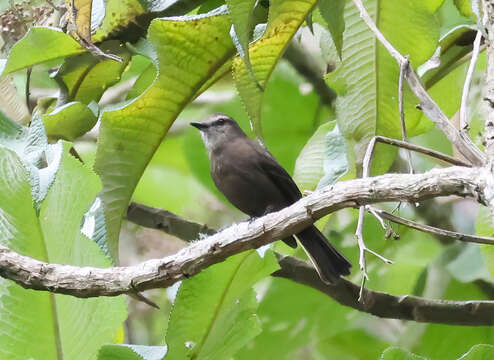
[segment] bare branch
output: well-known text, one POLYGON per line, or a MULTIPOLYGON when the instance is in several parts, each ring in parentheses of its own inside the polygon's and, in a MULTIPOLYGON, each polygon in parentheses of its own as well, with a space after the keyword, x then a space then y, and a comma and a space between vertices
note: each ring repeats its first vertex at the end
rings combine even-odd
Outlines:
POLYGON ((494 0, 484 0, 483 2, 485 18, 486 33, 488 34, 487 43, 487 69, 486 80, 485 99, 487 102, 487 117, 485 123, 485 130, 484 134, 485 146, 485 151, 489 162, 489 166, 486 170, 491 176, 491 178, 486 178, 488 181, 486 188, 485 198, 489 208, 492 220, 494 217, 494 181, 492 177, 494 166, 494 0))
POLYGON ((403 67, 404 75, 408 82, 411 89, 420 101, 422 110, 436 125, 445 135, 462 155, 471 162, 474 166, 483 166, 486 162, 486 155, 479 149, 475 145, 468 136, 463 132, 458 131, 441 110, 423 87, 417 75, 407 59, 397 51, 378 29, 366 10, 361 0, 353 0, 355 6, 359 9, 361 18, 365 21, 368 26, 374 33, 376 37, 384 46, 390 54, 398 63, 400 67, 403 67))
POLYGON ((14 281, 26 288, 67 294, 79 297, 113 296, 138 292, 149 289, 165 287, 196 274, 211 265, 220 262, 233 255, 249 249, 253 249, 298 232, 323 216, 346 207, 353 207, 385 201, 410 201, 415 202, 439 196, 455 195, 465 197, 483 198, 481 192, 485 185, 485 172, 477 168, 451 167, 444 169, 435 169, 423 174, 388 174, 371 178, 346 181, 319 190, 278 212, 272 213, 253 221, 236 224, 216 234, 199 241, 194 242, 188 247, 171 256, 147 261, 135 266, 107 268, 80 267, 67 265, 49 264, 18 254, 5 247, 0 247, 0 276, 14 281))
MULTIPOLYGON (((406 127, 404 110, 403 89, 403 80, 404 76, 405 64, 400 64, 400 71, 398 89, 398 99, 400 119, 400 123, 402 135, 402 141, 406 143, 408 142, 408 139, 406 127)), ((407 158, 409 170, 409 173, 414 173, 413 169, 411 153, 410 151, 406 151, 407 158)), ((407 59, 408 61, 408 56, 407 59)))
MULTIPOLYGON (((374 136, 375 142, 379 142, 385 144, 407 149, 413 151, 441 160, 454 165, 470 167, 471 165, 459 159, 457 159, 446 154, 424 147, 403 141, 391 138, 380 136, 374 136)), ((370 149, 370 143, 369 146, 370 149)))
POLYGON ((418 322, 437 323, 455 325, 482 326, 494 326, 494 301, 478 301, 474 300, 464 301, 434 300, 407 295, 401 296, 396 296, 367 289, 363 290, 364 303, 358 300, 361 287, 343 278, 339 283, 332 285, 325 284, 320 280, 316 271, 307 263, 297 258, 280 256, 278 260, 282 269, 272 274, 278 277, 287 278, 320 291, 332 298, 341 304, 379 317, 406 320, 412 320, 418 322))
POLYGON ((416 222, 393 215, 385 211, 378 209, 372 206, 370 210, 376 213, 381 217, 388 220, 411 228, 434 235, 451 237, 459 241, 466 242, 494 245, 494 238, 492 237, 471 235, 447 230, 427 225, 420 224, 416 222))
POLYGON ((128 208, 127 213, 127 219, 137 224, 148 228, 157 229, 179 238, 188 242, 198 239, 199 234, 211 235, 217 232, 209 228, 205 225, 198 224, 184 219, 169 211, 150 207, 141 204, 131 203, 128 208))

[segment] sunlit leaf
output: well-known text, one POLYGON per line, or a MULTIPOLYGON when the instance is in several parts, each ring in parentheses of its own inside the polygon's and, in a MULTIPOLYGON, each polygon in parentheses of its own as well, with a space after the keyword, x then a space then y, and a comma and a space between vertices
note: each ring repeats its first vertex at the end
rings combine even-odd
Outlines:
POLYGON ((66 56, 80 53, 86 51, 69 35, 64 33, 60 30, 53 28, 35 27, 30 29, 25 36, 12 47, 7 61, 3 69, 0 68, 0 74, 3 75, 28 67, 50 60, 66 56))

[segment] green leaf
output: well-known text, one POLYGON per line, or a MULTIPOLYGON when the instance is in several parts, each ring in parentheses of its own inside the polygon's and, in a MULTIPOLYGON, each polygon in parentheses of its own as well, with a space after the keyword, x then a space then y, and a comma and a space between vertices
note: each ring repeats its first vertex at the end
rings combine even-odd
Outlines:
MULTIPOLYGON (((96 175, 68 153, 69 145, 65 143, 60 166, 44 200, 40 204, 39 216, 34 208, 31 194, 30 177, 24 165, 14 152, 0 145, 0 237, 2 244, 20 253, 46 262, 87 266, 106 267, 110 265, 95 243, 84 236, 80 230, 82 216, 100 189, 100 182, 96 175)), ((61 356, 60 351, 66 359, 95 359, 98 350, 102 344, 110 342, 126 317, 125 302, 122 297, 112 298, 107 297, 84 299, 23 289, 15 283, 1 279, 0 284, 0 318, 2 322, 2 337, 0 337, 0 357, 12 359, 40 358, 55 359, 61 356)))
MULTIPOLYGON (((494 236, 494 225, 492 221, 492 217, 490 212, 488 208, 484 206, 479 206, 475 225, 476 229, 476 233, 480 236, 494 236)), ((481 249, 482 255, 490 274, 494 276, 494 247, 491 245, 487 245, 483 244, 485 245, 481 245, 481 249)))
POLYGON ((103 185, 102 197, 104 204, 110 250, 112 256, 116 258, 121 220, 126 210, 130 198, 145 167, 178 114, 193 97, 204 82, 233 55, 234 48, 229 35, 230 22, 222 10, 204 15, 175 18, 154 19, 148 30, 148 39, 155 48, 158 58, 158 75, 152 86, 142 95, 126 105, 103 113, 95 165, 96 170, 102 179, 103 185))
POLYGON ((152 346, 130 345, 124 344, 122 345, 106 345, 101 348, 98 355, 98 360, 161 360, 165 355, 167 350, 166 346, 152 346))
POLYGON ((261 332, 260 325, 255 313, 258 304, 252 286, 256 282, 267 276, 279 268, 278 264, 272 252, 266 252, 264 258, 260 257, 256 251, 249 251, 229 258, 225 262, 217 264, 200 273, 191 279, 183 281, 178 293, 171 315, 166 336, 166 342, 168 347, 167 360, 191 358, 198 359, 228 359, 261 332))
MULTIPOLYGON (((299 359, 303 358, 314 359, 319 358, 310 353, 311 349, 315 343, 322 339, 326 339, 344 332, 351 324, 348 320, 352 311, 350 308, 341 306, 324 294, 312 288, 297 284, 289 280, 278 278, 272 278, 269 286, 261 301, 257 312, 262 322, 262 333, 236 355, 234 359, 243 360, 299 359), (297 353, 300 349, 304 349, 303 355, 297 353)), ((340 358, 326 355, 320 358, 332 358, 339 359, 340 358)))
POLYGON ((456 280, 466 283, 473 282, 480 279, 488 281, 492 279, 481 252, 481 248, 489 245, 471 244, 466 244, 462 246, 462 250, 456 258, 447 265, 447 269, 456 280))
POLYGON ((247 69, 251 72, 251 68, 248 49, 250 36, 252 29, 252 13, 256 0, 226 0, 226 4, 228 8, 231 21, 233 25, 234 35, 233 40, 238 42, 239 46, 238 47, 239 53, 245 62, 247 69))
POLYGON ((396 348, 392 347, 385 350, 382 355, 381 354, 380 360, 428 360, 425 358, 411 353, 405 350, 398 348, 396 348))
POLYGON ((156 77, 156 73, 157 71, 156 67, 151 63, 139 76, 133 86, 129 91, 127 95, 127 99, 131 99, 140 96, 152 83, 156 77))
POLYGON ((26 35, 13 46, 11 50, 3 71, 0 66, 0 74, 3 75, 50 60, 71 55, 80 53, 85 51, 76 40, 69 35, 64 33, 60 30, 53 28, 35 27, 28 30, 26 35))
POLYGON ((337 51, 338 55, 341 60, 342 57, 343 35, 345 28, 345 20, 344 16, 345 0, 321 0, 318 4, 321 14, 327 24, 337 51))
MULTIPOLYGON (((414 351, 431 359, 460 359, 462 355, 474 346, 480 343, 487 344, 492 344, 494 341, 494 330, 488 326, 456 326, 437 324, 429 324, 426 329, 421 338, 414 348, 414 351)), ((452 280, 444 297, 446 299, 467 301, 472 299, 481 300, 487 298, 485 293, 476 285, 472 283, 465 284, 452 280)))
POLYGON ((461 15, 465 16, 466 17, 473 17, 475 16, 472 10, 472 5, 470 0, 454 0, 454 3, 461 15))
MULTIPOLYGON (((347 330, 344 330, 331 337, 322 340, 317 343, 317 350, 319 358, 324 359, 328 358, 342 360, 365 359, 377 359, 388 345, 388 344, 380 339, 380 334, 375 332, 362 329, 351 329, 347 330)), ((368 320, 370 326, 372 326, 372 322, 368 320)))
POLYGON ((51 113, 41 115, 46 129, 47 135, 50 137, 71 140, 78 138, 93 128, 97 121, 97 117, 88 106, 80 102, 71 102, 54 109, 51 113))
POLYGON ((433 12, 437 11, 443 4, 446 1, 444 0, 424 0, 426 1, 422 1, 425 6, 427 6, 430 11, 433 12))
POLYGON ((2 132, 0 135, 0 144, 16 152, 23 162, 29 173, 30 183, 32 187, 32 197, 37 211, 39 208, 39 204, 43 201, 59 167, 62 151, 62 147, 60 143, 54 144, 48 144, 48 141, 43 124, 39 116, 35 115, 29 128, 24 127, 17 124, 5 117, 0 117, 0 129, 2 132))
POLYGON ((121 75, 130 60, 130 53, 120 41, 113 40, 104 43, 98 46, 102 51, 119 56, 123 60, 120 62, 106 58, 101 59, 96 57, 89 53, 85 53, 72 57, 66 58, 55 76, 63 82, 67 89, 68 101, 78 101, 88 105, 92 101, 98 102, 106 89, 120 80, 121 75))
POLYGON ((253 125, 254 131, 258 137, 262 137, 261 114, 261 110, 263 91, 258 84, 265 88, 274 68, 291 39, 315 4, 315 0, 304 0, 300 1, 290 0, 274 0, 270 2, 268 23, 263 36, 249 47, 249 55, 253 73, 259 83, 257 83, 251 75, 244 61, 239 57, 235 58, 233 62, 233 72, 239 94, 245 106, 253 125))
POLYGON ((320 126, 314 134, 309 140, 297 159, 294 172, 294 178, 299 187, 303 190, 314 190, 318 187, 320 187, 335 183, 339 178, 347 173, 349 166, 347 158, 346 145, 345 138, 341 135, 335 122, 330 122, 320 126))
POLYGON ((494 346, 487 344, 480 344, 473 346, 468 352, 461 357, 461 360, 490 360, 494 358, 494 346))
MULTIPOLYGON (((368 143, 373 136, 379 135, 401 139, 401 132, 398 108, 398 88, 399 68, 396 62, 376 39, 374 35, 360 17, 359 10, 349 1, 345 8, 345 17, 346 29, 343 36, 342 62, 328 78, 329 85, 340 89, 340 95, 336 102, 338 126, 343 135, 349 140, 349 148, 354 153, 357 164, 361 164, 368 143)), ((377 22, 377 26, 400 53, 409 55, 411 64, 415 67, 429 59, 436 49, 439 36, 439 25, 433 13, 420 1, 399 2, 387 0, 367 0, 365 5, 372 18, 377 22), (420 42, 415 41, 420 38, 420 42)), ((409 89, 405 86, 404 101, 406 123, 409 136, 414 136, 424 132, 433 126, 429 120, 421 120, 421 112, 415 108, 417 101, 409 89)), ((376 149, 376 160, 373 167, 373 173, 386 171, 396 156, 396 150, 388 148, 376 149)))

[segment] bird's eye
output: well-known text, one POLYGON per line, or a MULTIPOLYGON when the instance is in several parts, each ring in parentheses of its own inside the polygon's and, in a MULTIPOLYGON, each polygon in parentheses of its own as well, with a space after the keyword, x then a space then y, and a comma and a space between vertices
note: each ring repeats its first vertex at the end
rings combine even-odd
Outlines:
POLYGON ((225 123, 225 119, 221 118, 217 120, 217 124, 220 125, 226 124, 225 123))

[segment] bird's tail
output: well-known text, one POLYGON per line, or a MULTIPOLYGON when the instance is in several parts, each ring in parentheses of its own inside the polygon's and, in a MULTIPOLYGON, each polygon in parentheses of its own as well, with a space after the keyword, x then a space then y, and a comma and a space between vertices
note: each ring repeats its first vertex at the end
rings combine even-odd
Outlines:
POLYGON ((319 275, 324 282, 329 283, 334 283, 338 280, 340 276, 350 275, 351 263, 335 248, 331 245, 322 233, 314 226, 311 226, 297 234, 298 239, 314 265, 319 275))

